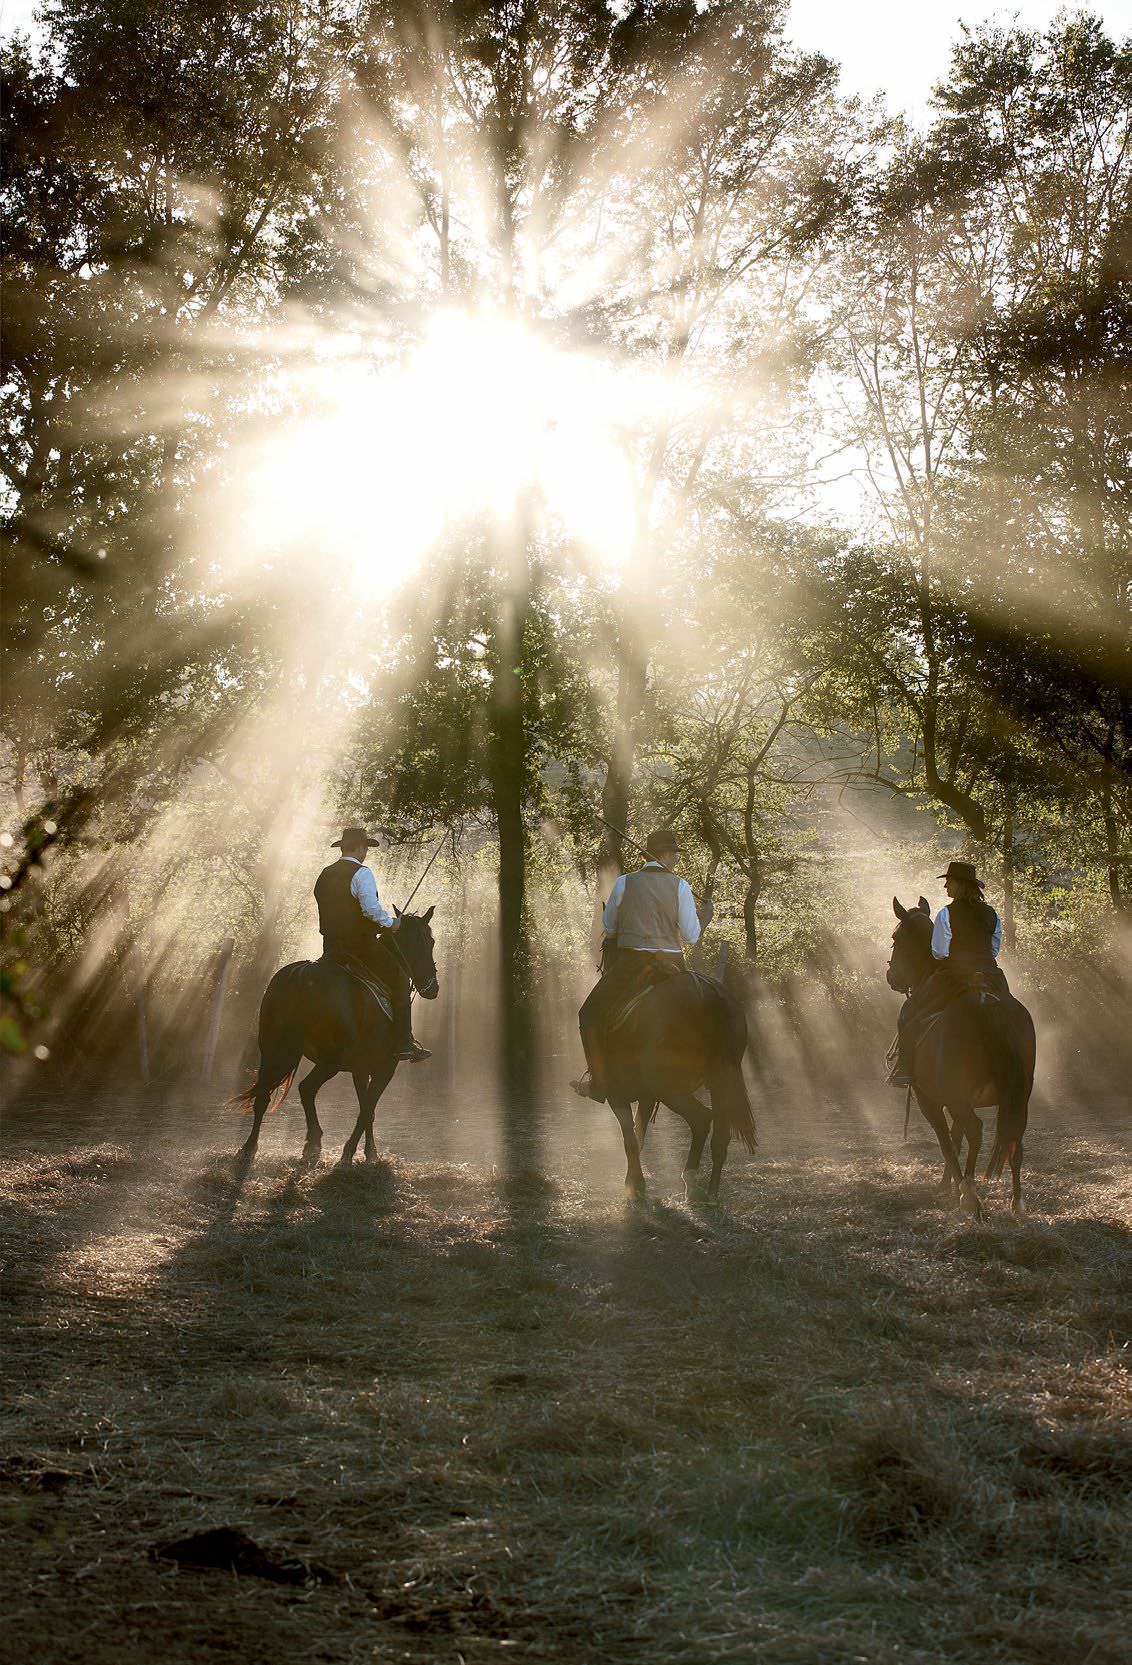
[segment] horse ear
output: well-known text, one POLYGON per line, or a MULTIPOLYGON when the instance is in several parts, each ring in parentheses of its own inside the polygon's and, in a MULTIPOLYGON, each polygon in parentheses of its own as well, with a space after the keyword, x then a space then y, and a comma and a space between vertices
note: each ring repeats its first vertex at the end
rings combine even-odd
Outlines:
POLYGON ((918 901, 918 908, 920 912, 930 916, 930 905, 926 898, 921 895, 918 901))
POLYGON ((395 915, 399 920, 402 916, 402 911, 394 902, 393 906, 395 915))
POLYGON ((428 924, 431 920, 435 911, 435 904, 432 904, 422 917, 422 922, 428 924))
POLYGON ((907 911, 900 903, 897 897, 893 896, 893 909, 897 918, 903 922, 907 917, 907 911))

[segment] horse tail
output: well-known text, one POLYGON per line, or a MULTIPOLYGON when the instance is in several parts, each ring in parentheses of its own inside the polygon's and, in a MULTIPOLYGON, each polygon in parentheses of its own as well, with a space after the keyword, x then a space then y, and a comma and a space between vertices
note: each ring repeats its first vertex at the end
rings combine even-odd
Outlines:
POLYGON ((278 1095, 267 1108, 267 1113, 273 1113, 283 1103, 301 1064, 303 1053, 302 1027, 285 1008, 293 986, 299 991, 308 967, 307 963, 300 962, 284 968, 274 976, 265 991, 259 1014, 258 1037, 260 1063, 255 1078, 246 1089, 225 1101, 225 1107, 245 1111, 251 1109, 258 1098, 268 1098, 279 1089, 278 1095))
POLYGON ((715 1004, 715 1019, 708 1073, 713 1119, 725 1122, 730 1135, 740 1138, 749 1152, 754 1153, 757 1143, 757 1132, 753 1109, 742 1070, 742 1060, 747 1046, 747 1026, 742 1010, 726 990, 720 989, 715 1004))
POLYGON ((270 1096, 278 1087, 282 1089, 273 1103, 268 1105, 267 1113, 273 1113, 284 1101, 297 1073, 301 1059, 301 1054, 289 1068, 285 1064, 266 1071, 262 1063, 256 1077, 246 1089, 225 1101, 225 1107, 245 1111, 250 1109, 261 1092, 270 1096))
POLYGON ((1009 1007, 997 1001, 981 1001, 978 1008, 980 1024, 995 1085, 998 1101, 994 1144, 986 1168, 986 1178, 993 1181, 1000 1176, 1007 1161, 1012 1159, 1025 1133, 1033 1070, 1028 1066, 1018 1026, 1009 1007))

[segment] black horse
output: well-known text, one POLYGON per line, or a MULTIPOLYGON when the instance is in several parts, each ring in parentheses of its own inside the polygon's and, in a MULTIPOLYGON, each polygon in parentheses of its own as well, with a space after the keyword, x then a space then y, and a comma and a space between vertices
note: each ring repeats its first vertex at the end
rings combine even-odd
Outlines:
MULTIPOLYGON (((282 1088, 275 1103, 282 1103, 305 1055, 315 1066, 298 1086, 306 1120, 306 1138, 302 1159, 304 1167, 318 1162, 323 1137, 315 1106, 317 1091, 342 1070, 352 1074, 359 1105, 358 1119, 342 1153, 341 1163, 349 1165, 364 1134, 366 1160, 376 1159, 373 1126, 375 1105, 397 1069, 397 1049, 392 1022, 369 990, 343 967, 326 959, 290 963, 272 977, 261 1003, 258 1031, 260 1062, 255 1083, 230 1102, 251 1107, 254 1119, 251 1131, 238 1156, 246 1166, 255 1154, 263 1117, 276 1090, 282 1088)), ((419 916, 401 914, 399 931, 382 939, 387 952, 400 957, 416 992, 426 999, 435 999, 439 992, 430 924, 434 908, 419 916)))
POLYGON ((639 1156, 648 1126, 662 1101, 687 1122, 693 1136, 683 1171, 688 1195, 710 1131, 712 1168, 706 1194, 709 1201, 717 1200, 721 1174, 731 1137, 736 1134, 753 1153, 756 1141, 755 1122, 741 1067, 749 1036, 744 1010, 719 980, 690 972, 667 979, 650 990, 611 1037, 608 1067, 609 1103, 621 1127, 627 1159, 626 1191, 637 1200, 645 1196, 645 1180, 639 1156), (705 1082, 710 1092, 710 1107, 695 1095, 705 1082))
MULTIPOLYGON (((936 1134, 945 1163, 943 1188, 957 1187, 960 1203, 981 1214, 974 1172, 982 1140, 982 1126, 976 1110, 997 1107, 995 1138, 985 1178, 996 1179, 1009 1159, 1013 1180, 1012 1207, 1017 1212, 1022 1204, 1021 1167, 1029 1100, 1033 1085, 1036 1050, 1034 1025, 1028 1009, 1012 996, 999 997, 961 989, 916 1043, 911 1076, 918 1105, 936 1134), (963 1171, 958 1160, 965 1137, 969 1149, 963 1171), (949 1132, 945 1111, 952 1118, 949 1132)), ((895 991, 908 994, 939 966, 931 951, 932 922, 929 905, 922 896, 915 908, 905 909, 895 896, 892 903, 898 920, 886 980, 895 991)))

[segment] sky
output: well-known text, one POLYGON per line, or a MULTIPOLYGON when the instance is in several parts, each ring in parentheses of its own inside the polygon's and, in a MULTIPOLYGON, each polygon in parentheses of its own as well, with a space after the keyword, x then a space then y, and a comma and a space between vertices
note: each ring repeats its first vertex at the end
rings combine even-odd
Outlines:
MULTIPOLYGON (((1006 24, 1016 19, 1025 27, 1044 28, 1062 7, 1055 0, 934 0, 814 0, 792 0, 788 30, 803 48, 821 51, 841 65, 843 89, 868 97, 881 90, 890 109, 905 111, 916 123, 924 120, 933 83, 946 73, 952 41, 957 37, 961 20, 971 25, 991 20, 1006 24)), ((1101 14, 1111 33, 1123 38, 1132 35, 1132 0, 1092 0, 1087 9, 1101 14)), ((0 0, 0 35, 30 26, 38 0, 0 0)))
MULTIPOLYGON (((804 49, 819 50, 842 66, 842 89, 867 97, 882 91, 891 110, 903 110, 919 123, 924 119, 933 84, 946 74, 952 42, 958 37, 960 22, 971 26, 988 21, 1042 29, 1063 9, 1058 0, 949 0, 938 0, 935 4, 905 0, 792 0, 788 31, 804 49)), ((1086 7, 1069 6, 1069 10, 1086 9, 1101 16, 1110 33, 1120 38, 1132 35, 1132 0, 1092 0, 1086 7)))

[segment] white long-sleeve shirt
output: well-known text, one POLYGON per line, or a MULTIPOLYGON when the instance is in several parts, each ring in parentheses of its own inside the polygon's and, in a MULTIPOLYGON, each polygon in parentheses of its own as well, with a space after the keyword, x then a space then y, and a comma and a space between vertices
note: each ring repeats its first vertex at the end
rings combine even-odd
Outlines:
MULTIPOLYGON (((680 877, 678 884, 678 926, 680 935, 686 947, 693 945, 699 940, 701 929, 693 894, 687 881, 680 877)), ((617 935, 617 917, 624 894, 627 875, 622 874, 615 882, 603 911, 602 922, 605 935, 611 937, 617 935)), ((647 862, 645 868, 670 871, 664 864, 657 862, 647 862)), ((662 949, 655 951, 677 953, 681 950, 662 949)))
MULTIPOLYGON (((932 954, 936 959, 949 958, 952 935, 949 907, 945 906, 939 909, 934 921, 931 942, 932 954)), ((991 953, 996 959, 1001 948, 1003 931, 1001 918, 997 918, 997 922, 991 939, 991 953)))
POLYGON ((350 893, 359 904, 362 912, 367 918, 386 928, 393 927, 396 923, 395 917, 389 914, 380 901, 374 872, 354 857, 346 857, 342 859, 356 861, 357 870, 351 881, 350 893))

